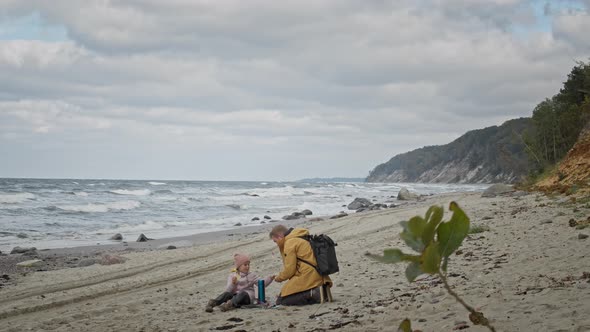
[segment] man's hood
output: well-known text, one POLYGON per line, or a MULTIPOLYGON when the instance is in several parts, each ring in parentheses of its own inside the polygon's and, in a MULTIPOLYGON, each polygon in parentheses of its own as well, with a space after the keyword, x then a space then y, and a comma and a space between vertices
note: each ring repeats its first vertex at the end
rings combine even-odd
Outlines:
POLYGON ((285 237, 286 241, 288 239, 300 237, 309 235, 309 231, 307 229, 301 228, 295 228, 291 230, 291 232, 285 237))

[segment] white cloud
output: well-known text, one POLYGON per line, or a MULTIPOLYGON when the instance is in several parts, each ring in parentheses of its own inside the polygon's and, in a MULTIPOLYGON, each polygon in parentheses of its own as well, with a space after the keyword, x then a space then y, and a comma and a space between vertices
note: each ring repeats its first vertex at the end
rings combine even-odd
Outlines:
MULTIPOLYGON (((39 2, 22 0, 1 3, 0 22, 37 12, 44 25, 64 27, 70 41, 0 40, 0 153, 17 156, 22 164, 36 157, 25 148, 36 144, 54 158, 51 169, 39 168, 33 176, 69 176, 57 166, 69 158, 91 158, 93 169, 75 171, 87 177, 153 177, 219 179, 228 177, 223 160, 230 157, 249 171, 236 170, 233 179, 289 179, 312 176, 364 176, 373 166, 395 155, 421 146, 446 143, 468 130, 499 124, 514 117, 529 116, 537 102, 556 93, 575 60, 587 60, 588 11, 552 7, 553 31, 535 30, 538 19, 529 0, 463 1, 427 1, 363 2, 342 0, 318 1, 133 1, 117 2, 100 0, 39 2), (198 174, 184 168, 176 175, 166 164, 196 164, 201 157, 198 174), (140 160, 151 163, 144 173, 135 167, 140 160), (121 161, 116 169, 105 166, 113 157, 121 161), (530 30, 525 34, 514 34, 515 28, 530 30), (311 165, 296 167, 302 160, 311 165)), ((14 175, 18 167, 0 169, 0 176, 14 175)))
POLYGON ((555 34, 558 38, 562 38, 573 44, 574 47, 579 48, 587 52, 590 51, 590 45, 588 37, 590 29, 590 12, 586 12, 582 13, 576 13, 569 15, 560 15, 555 18, 554 28, 555 34))

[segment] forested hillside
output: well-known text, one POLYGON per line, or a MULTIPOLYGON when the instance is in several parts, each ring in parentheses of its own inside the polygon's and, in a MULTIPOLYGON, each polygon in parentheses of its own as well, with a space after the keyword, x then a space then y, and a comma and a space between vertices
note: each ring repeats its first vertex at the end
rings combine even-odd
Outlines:
POLYGON ((429 146, 396 156, 387 162, 376 167, 367 178, 366 182, 428 182, 451 183, 480 183, 503 182, 511 183, 521 180, 526 176, 529 167, 528 158, 523 141, 522 133, 532 128, 532 122, 530 118, 521 118, 508 121, 501 125, 470 131, 449 144, 438 146, 429 146))
MULTIPOLYGON (((374 168, 366 179, 367 182, 429 182, 452 183, 491 183, 496 182, 515 183, 526 179, 534 181, 543 177, 555 167, 573 147, 590 118, 590 63, 577 62, 569 74, 560 91, 556 95, 541 102, 533 109, 532 118, 522 118, 508 121, 501 125, 470 131, 456 140, 446 145, 425 147, 393 157, 389 161, 374 168)), ((556 174, 557 179, 567 178, 567 174, 556 174)), ((566 170, 573 170, 577 167, 569 165, 566 170)), ((588 145, 580 144, 582 151, 588 145)))

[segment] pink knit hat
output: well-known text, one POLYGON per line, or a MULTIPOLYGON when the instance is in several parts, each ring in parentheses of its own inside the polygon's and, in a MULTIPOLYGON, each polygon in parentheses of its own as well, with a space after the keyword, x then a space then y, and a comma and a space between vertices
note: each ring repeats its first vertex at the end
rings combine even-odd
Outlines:
POLYGON ((249 256, 245 254, 235 253, 234 256, 234 261, 236 269, 238 268, 245 263, 250 261, 250 257, 249 256))

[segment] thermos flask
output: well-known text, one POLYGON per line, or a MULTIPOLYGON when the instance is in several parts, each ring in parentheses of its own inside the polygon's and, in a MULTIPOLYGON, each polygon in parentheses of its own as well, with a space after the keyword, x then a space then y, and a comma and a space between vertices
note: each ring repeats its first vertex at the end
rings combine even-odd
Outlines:
POLYGON ((265 281, 261 279, 259 280, 258 281, 258 299, 259 303, 264 303, 266 302, 265 297, 265 281))

